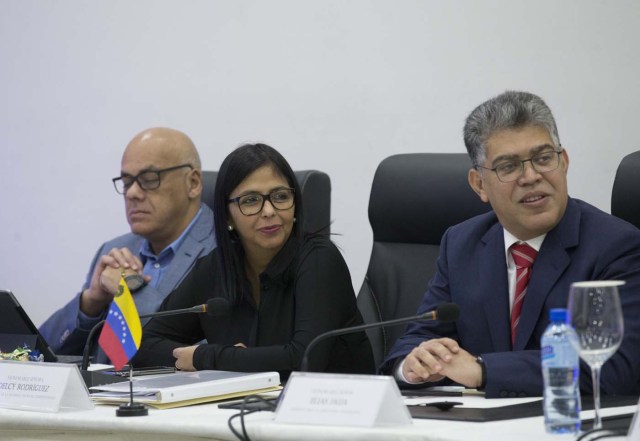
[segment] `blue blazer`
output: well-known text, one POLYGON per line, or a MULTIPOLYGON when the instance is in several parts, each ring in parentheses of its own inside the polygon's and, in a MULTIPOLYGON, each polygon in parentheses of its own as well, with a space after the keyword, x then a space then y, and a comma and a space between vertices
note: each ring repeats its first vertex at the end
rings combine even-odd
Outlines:
MULTIPOLYGON (((196 260, 210 253, 215 247, 215 235, 213 227, 213 213, 207 205, 202 204, 202 213, 185 237, 172 261, 156 287, 147 285, 132 295, 139 313, 143 314, 157 311, 165 297, 175 289, 195 264, 196 260)), ((80 294, 89 287, 94 269, 100 257, 106 254, 113 248, 127 247, 135 254, 140 250, 145 240, 143 237, 129 233, 111 240, 103 244, 94 257, 88 272, 87 277, 79 293, 62 308, 49 317, 40 328, 41 333, 54 352, 58 354, 81 354, 92 326, 85 328, 80 327, 79 320, 80 294)), ((93 326, 105 317, 101 316, 92 321, 93 326)))
MULTIPOLYGON (((455 324, 411 323, 403 336, 395 344, 379 370, 383 373, 392 373, 394 366, 425 339, 448 337, 457 340, 462 348, 474 355, 482 355, 486 366, 487 380, 485 392, 487 397, 511 397, 543 394, 540 358, 540 339, 548 323, 549 309, 566 307, 571 282, 590 280, 624 280, 627 284, 619 288, 625 323, 625 334, 620 350, 602 367, 602 393, 615 394, 640 393, 640 230, 630 224, 603 212, 581 200, 569 199, 565 214, 558 225, 547 234, 534 264, 524 303, 513 349, 510 340, 510 319, 507 272, 503 230, 494 212, 483 214, 450 228, 443 237, 435 275, 430 284, 419 309, 420 313, 435 309, 441 302, 454 302, 460 306, 460 317, 455 324)), ((591 392, 590 369, 582 362, 580 383, 583 393, 591 392)))

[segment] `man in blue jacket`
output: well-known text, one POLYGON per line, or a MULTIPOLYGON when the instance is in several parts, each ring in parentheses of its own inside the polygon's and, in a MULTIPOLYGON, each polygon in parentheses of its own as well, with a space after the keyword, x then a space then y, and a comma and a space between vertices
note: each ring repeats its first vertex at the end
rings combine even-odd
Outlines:
MULTIPOLYGON (((542 377, 540 361, 540 338, 548 323, 549 309, 566 307, 571 282, 588 280, 623 280, 627 282, 620 289, 625 326, 624 340, 617 353, 603 366, 601 386, 604 394, 640 393, 640 232, 637 228, 586 203, 569 197, 567 188, 568 152, 560 144, 557 128, 551 111, 539 97, 528 93, 509 91, 481 104, 467 118, 464 130, 465 143, 473 164, 468 176, 469 184, 484 202, 490 203, 493 210, 452 227, 443 236, 435 275, 429 285, 419 312, 435 309, 441 302, 454 302, 460 306, 460 319, 454 324, 412 323, 391 350, 380 370, 408 383, 452 382, 485 390, 487 397, 516 397, 542 394, 542 377)), ((582 362, 580 383, 583 393, 591 391, 590 370, 582 362)))
POLYGON ((201 202, 202 183, 200 157, 191 139, 183 133, 169 128, 151 128, 136 135, 126 148, 122 158, 120 176, 113 179, 116 191, 124 196, 126 214, 131 232, 104 243, 96 253, 81 291, 63 307, 46 320, 39 330, 56 354, 82 354, 90 329, 104 318, 115 293, 122 273, 124 272, 139 313, 143 314, 157 311, 164 298, 177 287, 199 257, 207 255, 215 246, 212 210, 201 202))

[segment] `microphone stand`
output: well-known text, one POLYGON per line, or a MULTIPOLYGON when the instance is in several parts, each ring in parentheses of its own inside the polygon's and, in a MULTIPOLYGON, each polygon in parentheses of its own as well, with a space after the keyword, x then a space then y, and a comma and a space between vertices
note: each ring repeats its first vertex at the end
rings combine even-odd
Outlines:
POLYGON ((309 343, 303 355, 300 371, 303 372, 308 372, 308 357, 314 347, 322 340, 332 337, 357 332, 368 329, 378 327, 384 327, 405 324, 412 321, 426 319, 434 319, 435 314, 434 310, 429 312, 415 316, 402 318, 381 322, 370 323, 352 327, 328 331, 317 336, 309 343))
POLYGON ((90 356, 94 343, 94 337, 97 332, 101 330, 106 320, 101 320, 92 328, 88 335, 86 343, 83 350, 83 354, 81 368, 80 372, 87 388, 95 386, 127 381, 126 379, 116 375, 108 374, 95 371, 89 371, 88 369, 90 356))
POLYGON ((83 370, 87 370, 89 363, 89 355, 93 345, 93 340, 94 336, 98 330, 101 330, 106 320, 101 320, 92 328, 88 335, 86 344, 85 345, 83 351, 82 363, 81 368, 83 370))
POLYGON ((300 372, 308 372, 308 357, 312 348, 316 346, 321 340, 332 337, 361 331, 372 328, 393 326, 407 323, 419 320, 438 320, 442 322, 451 322, 457 320, 459 313, 459 309, 458 305, 451 303, 442 303, 434 310, 430 311, 414 316, 401 318, 385 321, 366 324, 328 331, 315 337, 309 344, 305 350, 302 359, 300 372))

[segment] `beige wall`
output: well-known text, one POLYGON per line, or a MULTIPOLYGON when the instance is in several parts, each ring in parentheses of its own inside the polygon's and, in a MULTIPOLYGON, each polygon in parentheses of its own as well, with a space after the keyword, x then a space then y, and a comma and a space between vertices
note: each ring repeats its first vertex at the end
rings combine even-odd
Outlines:
POLYGON ((201 151, 205 168, 216 169, 229 150, 246 141, 262 141, 277 147, 296 169, 317 168, 330 174, 333 186, 333 231, 350 267, 357 291, 365 273, 372 240, 367 214, 369 190, 377 163, 391 154, 403 152, 463 152, 461 129, 466 114, 483 100, 508 88, 525 89, 540 94, 555 111, 562 141, 571 156, 570 193, 608 211, 615 166, 624 155, 640 147, 636 133, 640 79, 640 3, 636 1, 451 1, 367 0, 277 1, 149 0, 71 1, 0 0, 0 203, 0 288, 12 288, 38 324, 79 290, 95 250, 105 240, 127 231, 121 198, 114 192, 109 178, 118 175, 121 150, 134 134, 147 126, 168 125, 190 133, 201 151))

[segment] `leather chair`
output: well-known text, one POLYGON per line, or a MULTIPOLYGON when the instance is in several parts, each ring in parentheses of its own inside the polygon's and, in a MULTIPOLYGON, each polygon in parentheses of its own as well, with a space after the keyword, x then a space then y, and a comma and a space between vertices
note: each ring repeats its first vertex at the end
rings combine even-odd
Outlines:
MULTIPOLYGON (((468 185, 467 176, 471 161, 466 154, 419 153, 394 155, 383 160, 378 167, 373 180, 368 211, 370 223, 373 231, 373 246, 366 276, 357 298, 358 305, 366 323, 389 320, 415 315, 430 281, 435 272, 441 238, 448 227, 490 210, 490 205, 483 203, 468 185)), ((376 365, 380 365, 393 344, 404 333, 405 325, 366 330, 372 345, 376 365)))
POLYGON ((611 214, 620 218, 640 228, 640 150, 628 155, 623 158, 618 167, 615 178, 612 191, 611 208, 611 214))
MULTIPOLYGON (((331 182, 329 177, 326 173, 315 170, 294 171, 302 192, 302 196, 305 213, 304 227, 305 231, 312 232, 322 231, 328 234, 330 233, 331 182)), ((202 201, 213 209, 214 192, 218 171, 202 171, 203 182, 202 201)))

